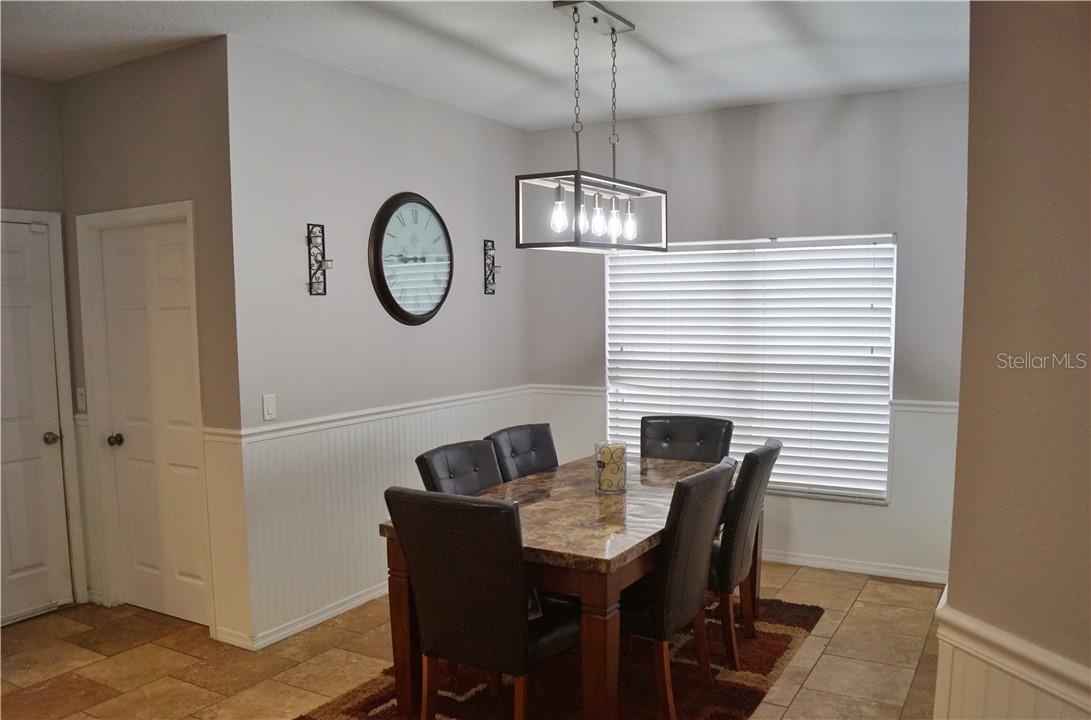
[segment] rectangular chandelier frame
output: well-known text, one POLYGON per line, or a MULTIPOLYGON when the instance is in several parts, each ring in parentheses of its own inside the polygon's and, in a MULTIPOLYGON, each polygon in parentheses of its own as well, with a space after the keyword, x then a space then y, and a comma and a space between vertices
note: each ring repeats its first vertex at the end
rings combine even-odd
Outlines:
POLYGON ((575 170, 518 175, 515 179, 516 201, 516 249, 544 249, 577 252, 611 253, 641 251, 668 252, 667 223, 667 190, 608 176, 575 170), (605 211, 615 200, 622 213, 632 204, 636 206, 633 214, 640 230, 634 240, 627 240, 622 235, 612 240, 608 234, 597 236, 589 230, 582 233, 576 220, 581 205, 586 205, 592 214, 594 197, 600 193, 605 211), (558 184, 564 191, 568 227, 561 233, 554 232, 549 225, 549 211, 554 207, 558 184), (576 202, 575 198, 583 198, 583 203, 576 202))

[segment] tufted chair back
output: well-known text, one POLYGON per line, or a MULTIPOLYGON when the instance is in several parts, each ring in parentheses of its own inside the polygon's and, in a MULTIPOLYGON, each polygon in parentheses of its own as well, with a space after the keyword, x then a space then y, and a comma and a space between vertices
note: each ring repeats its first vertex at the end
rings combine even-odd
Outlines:
POLYGON ((782 442, 769 438, 764 445, 746 454, 744 458, 724 513, 724 526, 719 549, 719 558, 713 558, 714 575, 717 579, 719 589, 727 588, 722 592, 731 592, 751 571, 756 531, 772 470, 782 448, 782 442))
POLYGON ((433 492, 461 495, 471 495, 490 487, 501 484, 502 479, 492 443, 486 440, 476 440, 446 445, 427 451, 416 458, 416 464, 426 489, 433 492))
POLYGON ((553 469, 559 465, 550 425, 544 423, 515 426, 496 431, 485 438, 493 444, 503 482, 507 482, 531 474, 553 469))
POLYGON ((660 458, 718 463, 729 454, 733 423, 729 420, 697 416, 664 415, 660 416, 645 416, 641 418, 641 457, 660 458))

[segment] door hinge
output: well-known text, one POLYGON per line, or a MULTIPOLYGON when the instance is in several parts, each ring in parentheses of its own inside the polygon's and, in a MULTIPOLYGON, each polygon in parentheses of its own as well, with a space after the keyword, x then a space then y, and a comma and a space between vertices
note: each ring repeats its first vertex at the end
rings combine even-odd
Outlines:
POLYGON ((48 233, 48 225, 41 223, 37 223, 33 222, 29 224, 29 228, 30 232, 37 233, 48 233))

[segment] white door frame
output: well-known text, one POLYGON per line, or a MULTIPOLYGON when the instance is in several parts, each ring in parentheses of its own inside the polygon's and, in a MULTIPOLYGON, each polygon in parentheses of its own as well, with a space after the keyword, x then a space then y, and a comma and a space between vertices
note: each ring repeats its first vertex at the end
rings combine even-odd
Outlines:
MULTIPOLYGON (((113 432, 112 425, 102 250, 102 231, 135 226, 183 221, 186 226, 186 240, 195 263, 189 287, 194 309, 194 357, 199 359, 196 314, 196 271, 194 235, 193 201, 181 201, 77 216, 76 227, 79 267, 81 317, 91 453, 99 482, 98 512, 102 518, 101 535, 90 544, 103 571, 101 602, 108 606, 123 602, 128 592, 126 575, 123 568, 118 488, 114 453, 106 451, 105 437, 113 432)), ((209 556, 209 615, 211 627, 215 627, 211 558, 209 556)), ((195 401, 199 418, 203 418, 200 391, 195 401)), ((207 514, 207 472, 205 476, 207 514)))
POLYGON ((80 485, 77 460, 70 366, 65 271, 61 216, 54 212, 1 209, 0 216, 3 222, 46 225, 48 234, 54 354, 55 358, 61 442, 63 482, 66 506, 69 553, 74 597, 77 603, 88 602, 87 568, 84 541, 80 485))

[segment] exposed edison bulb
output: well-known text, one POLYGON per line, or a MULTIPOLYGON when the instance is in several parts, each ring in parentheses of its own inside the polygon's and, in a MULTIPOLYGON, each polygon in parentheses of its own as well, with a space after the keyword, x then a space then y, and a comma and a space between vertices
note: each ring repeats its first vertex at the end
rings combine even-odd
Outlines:
POLYGON ((608 235, 612 241, 616 241, 622 234, 622 223, 617 206, 617 197, 611 198, 611 208, 609 214, 607 225, 607 231, 608 235))
POLYGON ((585 235, 588 231, 590 226, 585 204, 581 202, 577 219, 577 226, 580 234, 585 235))
POLYGON ((597 192, 594 196, 594 205, 592 213, 590 228, 593 235, 601 237, 606 233, 607 227, 606 219, 602 207, 602 195, 597 192))
POLYGON ((555 201, 551 216, 550 225, 551 229, 556 233, 560 233, 567 229, 569 223, 565 201, 565 192, 563 187, 558 183, 555 196, 555 201))
POLYGON ((627 199, 625 218, 623 228, 623 237, 630 242, 636 239, 638 232, 637 224, 635 216, 632 211, 632 201, 627 199))

